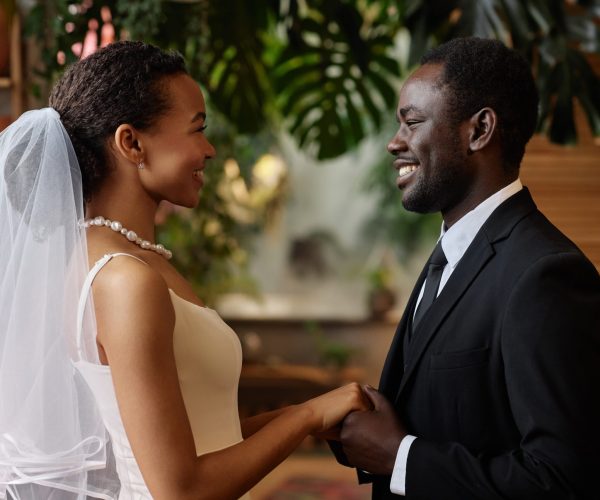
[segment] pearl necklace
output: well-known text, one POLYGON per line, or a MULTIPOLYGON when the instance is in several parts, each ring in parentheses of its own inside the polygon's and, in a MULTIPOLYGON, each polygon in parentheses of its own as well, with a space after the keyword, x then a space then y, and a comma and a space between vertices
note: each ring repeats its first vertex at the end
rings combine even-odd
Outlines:
POLYGON ((155 244, 141 238, 134 231, 126 229, 119 221, 107 219, 101 216, 98 216, 92 219, 87 219, 83 221, 83 225, 86 229, 92 226, 105 226, 111 228, 113 231, 118 232, 123 235, 131 242, 136 244, 145 250, 150 250, 155 252, 164 257, 168 260, 172 258, 172 252, 164 247, 162 244, 155 244))

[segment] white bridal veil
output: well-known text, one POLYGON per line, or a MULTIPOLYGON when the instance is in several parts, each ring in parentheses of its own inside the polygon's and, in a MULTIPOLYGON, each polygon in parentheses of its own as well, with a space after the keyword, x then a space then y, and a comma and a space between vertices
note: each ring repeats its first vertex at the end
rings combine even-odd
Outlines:
MULTIPOLYGON (((48 108, 26 113, 0 134, 0 499, 9 498, 20 500, 66 500, 91 498, 114 499, 119 486, 108 479, 105 467, 107 456, 107 436, 92 394, 73 365, 82 357, 76 347, 77 306, 80 290, 88 270, 85 234, 79 223, 84 217, 80 169, 72 145, 56 111, 48 108)), ((96 356, 93 312, 87 308, 83 351, 83 357, 92 362, 96 356)))

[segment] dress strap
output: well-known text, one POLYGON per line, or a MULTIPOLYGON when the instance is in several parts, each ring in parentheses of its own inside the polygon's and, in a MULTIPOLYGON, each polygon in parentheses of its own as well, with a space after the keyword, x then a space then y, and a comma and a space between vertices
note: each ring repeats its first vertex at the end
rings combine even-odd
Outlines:
POLYGON ((89 272, 83 284, 78 303, 77 322, 76 338, 77 344, 77 350, 79 358, 83 360, 83 353, 81 343, 81 339, 85 309, 89 296, 91 286, 98 272, 113 258, 119 256, 127 256, 135 259, 147 265, 147 263, 138 257, 131 254, 118 252, 120 253, 106 254, 96 262, 89 272))

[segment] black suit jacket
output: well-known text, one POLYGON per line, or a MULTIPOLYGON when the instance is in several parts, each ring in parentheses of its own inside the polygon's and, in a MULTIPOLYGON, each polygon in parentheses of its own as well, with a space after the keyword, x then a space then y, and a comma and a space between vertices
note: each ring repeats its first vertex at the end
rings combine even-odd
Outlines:
MULTIPOLYGON (((511 499, 600 499, 600 278, 595 268, 573 243, 555 228, 537 209, 526 188, 500 205, 480 230, 426 316, 421 320, 407 351, 403 342, 426 271, 419 277, 393 341, 381 377, 380 390, 394 404, 409 433, 418 437, 408 455, 406 483, 407 498, 428 500, 511 499)), ((373 478, 373 499, 399 498, 389 492, 389 476, 373 478)))

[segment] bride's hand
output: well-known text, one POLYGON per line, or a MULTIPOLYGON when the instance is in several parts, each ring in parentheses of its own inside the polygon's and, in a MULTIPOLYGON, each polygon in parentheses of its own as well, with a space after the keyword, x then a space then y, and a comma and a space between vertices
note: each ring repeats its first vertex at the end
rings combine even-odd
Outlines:
POLYGON ((355 411, 367 410, 371 408, 368 398, 365 396, 361 387, 358 383, 351 383, 307 401, 301 405, 310 410, 312 429, 312 434, 320 434, 331 430, 347 416, 350 412, 355 411))

